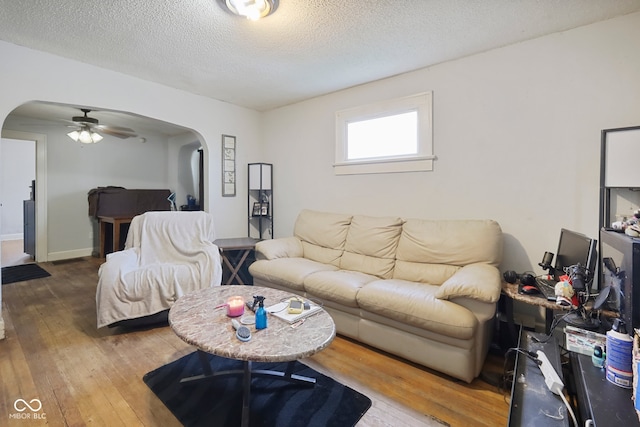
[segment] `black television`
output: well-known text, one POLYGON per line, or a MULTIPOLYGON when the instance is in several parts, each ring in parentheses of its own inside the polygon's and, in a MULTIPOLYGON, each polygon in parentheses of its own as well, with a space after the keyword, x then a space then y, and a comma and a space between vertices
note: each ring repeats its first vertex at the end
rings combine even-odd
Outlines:
POLYGON ((640 238, 634 238, 620 232, 601 229, 600 234, 600 271, 598 288, 603 298, 597 297, 596 301, 603 304, 602 308, 618 312, 620 317, 625 323, 629 335, 633 336, 633 328, 640 328, 640 238))
POLYGON ((563 228, 561 230, 555 262, 553 268, 555 279, 558 280, 562 276, 569 273, 568 268, 574 266, 579 265, 586 270, 584 288, 574 282, 575 290, 582 290, 587 287, 591 286, 598 259, 597 246, 597 241, 583 234, 563 228))

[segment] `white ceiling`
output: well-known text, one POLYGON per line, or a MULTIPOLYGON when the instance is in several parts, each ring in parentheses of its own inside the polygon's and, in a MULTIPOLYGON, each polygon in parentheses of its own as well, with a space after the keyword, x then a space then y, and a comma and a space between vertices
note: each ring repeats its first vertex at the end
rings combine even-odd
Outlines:
POLYGON ((254 22, 232 15, 223 9, 224 0, 0 0, 0 39, 13 43, 106 68, 212 98, 263 111, 428 66, 640 10, 640 0, 282 0, 273 16, 254 22))

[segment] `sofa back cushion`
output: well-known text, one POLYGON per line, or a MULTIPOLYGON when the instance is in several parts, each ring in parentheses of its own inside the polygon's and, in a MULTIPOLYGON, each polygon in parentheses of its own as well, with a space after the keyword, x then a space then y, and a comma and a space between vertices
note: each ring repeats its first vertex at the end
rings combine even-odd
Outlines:
POLYGON ((347 236, 343 254, 339 265, 340 269, 358 271, 386 279, 392 278, 395 261, 395 256, 399 238, 402 230, 403 219, 396 217, 376 217, 357 215, 352 218, 347 236))
POLYGON ((319 262, 339 266, 340 258, 343 252, 347 235, 352 217, 351 215, 331 213, 307 210, 302 210, 298 216, 294 228, 294 234, 302 242, 304 258, 310 259, 319 262))
POLYGON ((501 229, 498 223, 492 220, 432 220, 406 219, 403 226, 396 253, 396 263, 392 278, 440 285, 461 267, 473 263, 485 263, 498 267, 501 260, 503 239, 501 229))

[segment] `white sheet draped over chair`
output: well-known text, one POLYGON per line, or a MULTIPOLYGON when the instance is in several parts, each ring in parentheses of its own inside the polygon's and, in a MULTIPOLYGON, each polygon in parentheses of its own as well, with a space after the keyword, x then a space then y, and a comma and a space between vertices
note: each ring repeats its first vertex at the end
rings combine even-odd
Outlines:
POLYGON ((136 319, 159 313, 170 308, 177 298, 188 292, 221 284, 222 272, 218 247, 212 243, 215 239, 214 223, 211 214, 199 211, 161 212, 148 212, 135 217, 131 223, 124 250, 107 255, 106 262, 101 265, 98 273, 99 277, 96 295, 97 313, 97 327, 100 328, 123 320, 136 319))

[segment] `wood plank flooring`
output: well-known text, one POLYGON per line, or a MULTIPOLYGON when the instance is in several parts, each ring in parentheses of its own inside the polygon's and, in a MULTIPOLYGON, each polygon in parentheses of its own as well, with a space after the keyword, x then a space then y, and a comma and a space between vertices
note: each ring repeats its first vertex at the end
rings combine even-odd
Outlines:
MULTIPOLYGON (((96 330, 95 291, 100 260, 93 257, 69 262, 45 263, 40 265, 53 275, 46 278, 2 286, 3 314, 7 339, 0 341, 0 426, 50 425, 55 426, 175 426, 180 424, 140 379, 145 373, 191 352, 193 348, 176 337, 168 327, 128 330, 117 328, 96 330), (43 406, 40 412, 46 419, 32 419, 25 425, 25 419, 17 419, 14 403, 17 399, 39 399, 43 406)), ((338 336, 327 349, 304 361, 317 370, 361 391, 368 390, 375 404, 358 425, 384 426, 423 425, 424 415, 435 417, 452 426, 491 426, 506 425, 508 413, 508 393, 478 379, 468 384, 388 355, 338 336)), ((488 359, 485 370, 501 372, 503 362, 494 356, 488 359)))

